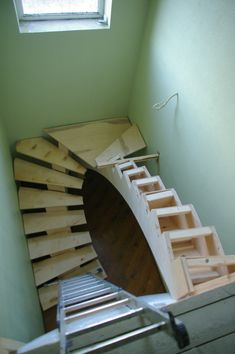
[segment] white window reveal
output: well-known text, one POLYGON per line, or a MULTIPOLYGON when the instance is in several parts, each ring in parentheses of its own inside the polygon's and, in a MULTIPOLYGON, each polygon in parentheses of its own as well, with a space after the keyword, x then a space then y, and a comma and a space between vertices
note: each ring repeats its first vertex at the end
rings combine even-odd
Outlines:
POLYGON ((60 31, 83 29, 93 29, 110 28, 111 10, 112 0, 14 0, 19 26, 21 32, 37 32, 60 31))

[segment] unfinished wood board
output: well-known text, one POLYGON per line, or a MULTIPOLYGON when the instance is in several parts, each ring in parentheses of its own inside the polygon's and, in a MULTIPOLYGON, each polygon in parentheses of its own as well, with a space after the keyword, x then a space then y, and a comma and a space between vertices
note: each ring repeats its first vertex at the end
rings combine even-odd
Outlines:
POLYGON ((79 178, 67 175, 61 172, 55 171, 51 169, 17 158, 16 158, 14 162, 14 167, 15 179, 18 181, 46 184, 47 185, 53 185, 70 188, 81 189, 83 184, 83 180, 79 178))
POLYGON ((129 158, 125 158, 118 160, 106 162, 101 162, 97 161, 97 168, 100 168, 111 167, 117 164, 122 164, 130 162, 134 162, 136 163, 145 161, 150 160, 158 160, 160 155, 159 153, 155 153, 157 154, 152 154, 140 156, 133 157, 129 158))
POLYGON ((85 231, 86 232, 77 232, 73 233, 65 232, 59 232, 47 235, 32 238, 28 239, 28 246, 30 255, 30 259, 34 259, 48 255, 58 252, 87 244, 92 242, 89 232, 85 231))
POLYGON ((83 210, 74 210, 68 211, 64 210, 62 211, 50 212, 34 213, 24 214, 23 217, 25 233, 26 235, 28 234, 45 231, 55 229, 59 229, 73 226, 77 225, 81 225, 86 223, 85 215, 83 210))
POLYGON ((133 125, 127 130, 119 137, 105 150, 98 156, 97 155, 96 161, 97 165, 111 161, 115 161, 116 160, 124 157, 142 149, 146 147, 146 145, 141 135, 137 126, 133 125))
POLYGON ((72 250, 57 256, 41 261, 33 263, 33 268, 34 272, 35 280, 37 286, 54 278, 72 269, 97 257, 97 254, 92 246, 86 246, 76 250, 72 250))
POLYGON ((116 139, 125 131, 132 126, 127 118, 116 118, 114 119, 110 119, 72 125, 65 126, 54 128, 45 129, 45 132, 54 139, 60 143, 84 161, 90 166, 95 167, 96 165, 95 158, 103 151, 116 139))
POLYGON ((16 151, 27 156, 40 160, 44 161, 53 165, 64 168, 68 170, 76 172, 76 173, 84 175, 87 170, 80 164, 62 150, 47 140, 41 137, 26 139, 18 141, 16 145, 16 151))
MULTIPOLYGON (((98 259, 96 259, 83 266, 78 267, 71 271, 64 274, 58 277, 61 279, 61 280, 88 273, 92 273, 103 279, 107 277, 104 270, 98 259), (100 268, 102 271, 97 273, 97 272, 100 268)), ((38 289, 39 296, 40 302, 44 311, 57 304, 58 296, 58 284, 56 283, 54 284, 49 284, 42 287, 38 289)))
POLYGON ((160 177, 158 176, 152 176, 154 177, 145 178, 133 181, 133 185, 136 191, 137 191, 140 193, 151 193, 157 191, 165 190, 165 187, 160 177))
POLYGON ((144 199, 148 210, 159 208, 162 208, 181 205, 180 199, 175 191, 176 190, 171 189, 171 190, 160 191, 153 193, 144 195, 144 199))
POLYGON ((83 205, 83 200, 82 196, 79 196, 67 193, 55 191, 21 187, 20 186, 18 194, 19 198, 20 209, 24 210, 25 209, 29 209, 46 208, 53 207, 72 206, 76 206, 83 205))
POLYGON ((193 228, 182 230, 167 232, 162 235, 165 238, 168 245, 169 255, 173 260, 175 257, 184 256, 191 256, 189 257, 198 256, 211 256, 224 255, 224 252, 218 236, 215 229, 212 227, 201 227, 197 228, 193 228))

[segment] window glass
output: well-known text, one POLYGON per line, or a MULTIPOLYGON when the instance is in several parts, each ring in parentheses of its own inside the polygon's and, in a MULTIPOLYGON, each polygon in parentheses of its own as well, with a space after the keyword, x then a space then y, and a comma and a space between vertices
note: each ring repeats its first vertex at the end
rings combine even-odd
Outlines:
POLYGON ((56 14, 77 13, 95 13, 99 12, 99 0, 22 0, 22 4, 23 10, 24 15, 47 14, 56 14))

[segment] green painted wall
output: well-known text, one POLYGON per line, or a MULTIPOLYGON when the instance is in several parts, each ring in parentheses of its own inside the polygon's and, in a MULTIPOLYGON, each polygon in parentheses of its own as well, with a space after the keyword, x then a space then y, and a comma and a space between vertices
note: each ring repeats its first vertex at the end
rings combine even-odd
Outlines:
MULTIPOLYGON (((235 2, 231 0, 224 1, 218 0, 211 1, 207 0, 153 0, 150 5, 148 23, 143 43, 142 52, 129 111, 130 118, 138 123, 151 152, 160 151, 160 173, 167 187, 174 187, 184 203, 193 203, 204 225, 215 225, 220 236, 225 250, 228 254, 235 253, 235 102, 234 98, 235 88, 235 2), (161 111, 152 110, 152 106, 155 102, 162 101, 175 92, 179 93, 178 105, 175 98, 161 111)), ((151 168, 156 171, 156 164, 151 168)))
POLYGON ((9 151, 8 143, 5 137, 5 133, 0 120, 0 270, 0 337, 4 337, 16 339, 22 341, 27 341, 43 333, 43 327, 40 308, 34 282, 31 264, 29 257, 20 214, 18 207, 16 188, 13 176, 11 157, 9 151))
POLYGON ((2 116, 5 121, 11 144, 17 139, 40 135, 42 128, 67 124, 83 121, 113 117, 126 116, 135 71, 146 17, 148 0, 113 0, 112 22, 110 30, 61 32, 53 33, 19 34, 13 3, 13 0, 0 0, 0 17, 1 29, 0 33, 1 53, 3 64, 1 75, 4 88, 3 97, 2 116))

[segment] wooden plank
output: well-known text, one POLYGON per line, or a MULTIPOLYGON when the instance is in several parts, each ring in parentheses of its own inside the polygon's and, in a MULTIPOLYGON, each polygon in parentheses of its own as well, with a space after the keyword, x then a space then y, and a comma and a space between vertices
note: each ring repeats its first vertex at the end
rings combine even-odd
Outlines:
POLYGON ((136 163, 151 160, 153 159, 158 160, 160 155, 159 153, 154 153, 156 154, 152 154, 139 156, 128 158, 119 159, 114 161, 106 162, 101 162, 97 161, 97 168, 100 169, 113 166, 130 162, 134 162, 136 163))
POLYGON ((79 178, 67 175, 61 172, 55 171, 45 167, 17 158, 16 158, 14 162, 14 167, 15 179, 18 181, 23 181, 28 182, 39 183, 49 185, 55 185, 63 187, 73 188, 77 189, 81 189, 83 184, 83 180, 79 178))
MULTIPOLYGON (((103 279, 107 277, 104 270, 98 259, 96 259, 83 266, 78 267, 70 271, 59 276, 60 279, 65 279, 84 274, 89 273, 87 272, 92 273, 103 279), (97 269, 102 269, 102 272, 97 273, 97 269)), ((49 284, 42 287, 38 289, 39 296, 40 302, 44 311, 53 306, 57 304, 58 296, 58 284, 53 282, 51 285, 49 284)))
POLYGON ((116 139, 126 130, 132 126, 127 118, 116 118, 114 119, 109 119, 77 124, 54 128, 45 129, 45 132, 54 139, 60 143, 67 148, 90 166, 95 167, 96 165, 95 158, 103 151, 116 139))
POLYGON ((202 257, 190 258, 186 258, 187 263, 188 267, 198 267, 200 266, 205 267, 209 267, 222 266, 226 265, 226 266, 235 264, 235 255, 227 255, 223 256, 216 256, 202 257))
POLYGON ((193 238, 202 237, 207 236, 212 234, 212 232, 213 232, 211 227, 200 227, 198 228, 193 228, 182 230, 177 230, 169 232, 169 236, 172 242, 173 241, 177 241, 184 240, 188 238, 190 239, 193 238))
POLYGON ((76 267, 93 259, 97 257, 97 254, 92 246, 86 246, 76 250, 72 250, 57 256, 41 261, 33 263, 33 267, 35 279, 36 287, 43 283, 48 281, 76 267))
POLYGON ((155 211, 158 218, 160 218, 165 217, 178 215, 183 214, 188 214, 192 212, 191 208, 189 205, 186 205, 182 206, 170 207, 164 208, 160 208, 155 211))
POLYGON ((23 214, 24 227, 26 235, 32 233, 45 231, 55 229, 59 229, 73 226, 77 225, 81 225, 86 223, 85 215, 83 210, 74 210, 70 211, 62 210, 64 211, 48 212, 23 214))
POLYGON ((162 190, 165 190, 165 187, 160 177, 158 176, 152 176, 154 177, 145 178, 133 181, 133 185, 136 190, 141 193, 149 193, 162 190))
POLYGON ((91 243, 91 238, 89 232, 77 232, 73 233, 65 232, 58 232, 51 234, 43 236, 35 237, 28 239, 28 246, 30 255, 30 259, 33 259, 48 255, 65 250, 86 244, 91 243))
POLYGON ((143 139, 137 126, 137 125, 134 124, 128 129, 119 137, 106 149, 95 159, 97 164, 97 165, 111 161, 112 162, 138 151, 146 147, 146 145, 143 139))
POLYGON ((46 208, 53 207, 72 206, 83 205, 83 200, 82 196, 79 196, 67 193, 55 191, 30 188, 20 187, 18 192, 20 209, 24 210, 25 209, 29 209, 46 208))
POLYGON ((66 153, 59 148, 42 137, 33 138, 21 140, 16 143, 16 151, 27 156, 58 166, 77 173, 83 175, 86 173, 86 168, 85 168, 66 153))

